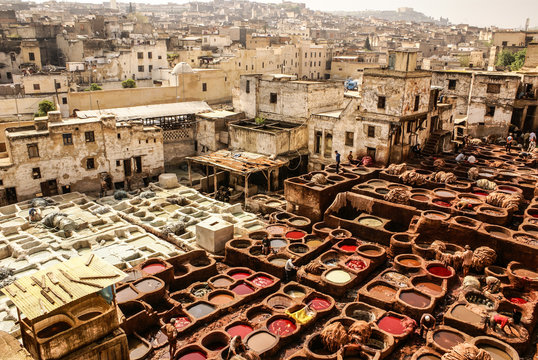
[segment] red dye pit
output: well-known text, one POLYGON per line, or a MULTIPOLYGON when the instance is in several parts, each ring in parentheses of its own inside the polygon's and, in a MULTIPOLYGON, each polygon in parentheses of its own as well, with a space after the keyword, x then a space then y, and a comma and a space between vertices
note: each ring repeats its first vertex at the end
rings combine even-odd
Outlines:
POLYGON ((207 359, 206 355, 203 353, 199 351, 195 351, 186 354, 178 358, 178 360, 203 360, 207 359))
POLYGON ((291 321, 287 319, 278 319, 276 320, 271 322, 268 327, 268 330, 275 335, 282 336, 286 336, 292 334, 297 328, 297 326, 291 321))
POLYGON ((446 207, 450 207, 452 205, 449 203, 444 201, 438 200, 434 200, 433 203, 440 206, 446 207))
POLYGON ((180 318, 176 318, 176 322, 174 324, 176 328, 178 331, 183 329, 184 327, 188 326, 191 322, 189 318, 185 317, 178 317, 180 318))
POLYGON ((515 304, 522 305, 522 304, 526 304, 528 302, 524 299, 519 297, 513 297, 509 298, 509 301, 515 304))
POLYGON ((428 267, 428 270, 431 274, 442 277, 447 277, 452 275, 451 271, 447 268, 443 266, 439 265, 434 266, 428 267))
POLYGON ((323 298, 318 297, 314 297, 309 303, 308 305, 312 308, 317 311, 324 310, 330 307, 330 305, 331 305, 329 301, 323 298))
POLYGON ((259 275, 261 276, 256 276, 252 281, 255 285, 261 288, 264 288, 269 286, 275 282, 270 278, 265 276, 263 276, 259 275))
POLYGON ((357 270, 361 270, 365 268, 366 266, 365 262, 361 260, 348 260, 350 261, 346 262, 346 267, 347 265, 350 269, 357 270))
POLYGON ((250 325, 239 324, 231 327, 227 329, 227 333, 232 337, 239 336, 243 339, 250 333, 254 330, 253 329, 250 325))
POLYGON ((532 217, 537 218, 538 218, 538 214, 531 214, 532 217))
POLYGON ((158 263, 154 263, 143 267, 142 269, 145 273, 150 274, 154 274, 162 271, 166 268, 164 264, 158 263))
POLYGON ((484 196, 488 196, 488 193, 483 192, 479 191, 475 191, 474 193, 475 195, 484 196))
POLYGON ((286 233, 286 237, 292 239, 300 239, 304 237, 306 235, 302 232, 298 231, 291 231, 286 233))
POLYGON ((236 272, 230 275, 233 279, 238 280, 246 278, 250 276, 251 274, 247 272, 236 272))
POLYGON ((343 251, 355 252, 358 246, 357 245, 349 244, 342 244, 344 245, 340 245, 340 249, 345 250, 343 251))
POLYGON ((233 292, 239 295, 245 295, 250 294, 254 292, 254 289, 251 287, 245 284, 240 284, 231 289, 233 292))
POLYGON ((387 332, 392 334, 399 335, 403 334, 407 331, 406 330, 402 323, 402 319, 392 316, 389 315, 382 318, 378 323, 378 327, 383 330, 387 332))

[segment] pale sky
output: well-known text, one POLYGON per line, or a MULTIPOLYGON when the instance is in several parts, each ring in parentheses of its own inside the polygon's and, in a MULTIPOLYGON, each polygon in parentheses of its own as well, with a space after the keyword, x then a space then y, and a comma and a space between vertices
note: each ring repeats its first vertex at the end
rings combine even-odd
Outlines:
MULTIPOLYGON (((331 11, 336 10, 356 11, 365 10, 394 10, 400 7, 411 7, 418 11, 437 19, 441 16, 449 19, 453 24, 466 23, 479 26, 489 26, 493 25, 501 27, 516 28, 524 26, 526 18, 530 17, 530 27, 538 27, 538 0, 429 0, 304 0, 294 0, 298 2, 305 2, 308 7, 315 10, 331 11)), ((134 2, 156 4, 161 3, 174 2, 174 0, 130 0, 134 2)), ((278 0, 255 0, 262 2, 281 2, 278 0)), ((80 0, 84 2, 100 2, 97 0, 80 0)), ((176 3, 184 3, 188 0, 177 0, 176 3)), ((127 0, 118 0, 118 2, 127 3, 127 0)))

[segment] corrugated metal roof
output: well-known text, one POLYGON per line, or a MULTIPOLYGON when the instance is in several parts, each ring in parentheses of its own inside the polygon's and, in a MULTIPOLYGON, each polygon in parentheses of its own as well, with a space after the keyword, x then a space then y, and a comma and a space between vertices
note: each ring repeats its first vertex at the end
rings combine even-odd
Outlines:
POLYGON ((15 305, 29 320, 33 320, 60 308, 69 303, 101 290, 125 278, 127 274, 96 256, 90 254, 82 257, 74 257, 64 262, 56 264, 36 272, 31 275, 17 279, 15 282, 1 289, 3 293, 9 297, 15 305))
POLYGON ((203 164, 208 165, 238 173, 247 174, 253 173, 285 165, 287 161, 275 159, 276 160, 271 159, 264 155, 254 153, 238 151, 219 150, 215 152, 195 157, 187 157, 187 159, 203 164))
POLYGON ((104 115, 115 115, 118 121, 124 121, 138 119, 143 119, 157 117, 195 114, 212 111, 211 107, 204 101, 193 101, 189 102, 183 102, 164 104, 150 105, 130 107, 98 110, 93 110, 77 111, 77 118, 95 118, 104 115))

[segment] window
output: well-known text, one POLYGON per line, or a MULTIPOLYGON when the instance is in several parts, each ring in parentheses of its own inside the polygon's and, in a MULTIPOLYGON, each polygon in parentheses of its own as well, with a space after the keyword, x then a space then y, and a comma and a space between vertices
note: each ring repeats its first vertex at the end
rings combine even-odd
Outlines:
POLYGON ((35 143, 33 144, 27 144, 28 154, 29 158, 34 158, 39 157, 38 145, 35 143))
POLYGON ((448 88, 450 90, 455 90, 456 88, 457 80, 453 79, 449 79, 448 88))
POLYGON ((12 73, 11 72, 7 72, 6 74, 8 79, 12 79, 12 73))
POLYGON ((502 46, 507 46, 508 44, 508 42, 506 41, 502 41, 502 46))
POLYGON ((316 131, 315 135, 314 148, 314 153, 319 154, 321 153, 321 149, 322 133, 321 131, 316 131))
POLYGON ((36 90, 40 90, 40 84, 33 84, 33 89, 36 90))
POLYGON ((32 175, 33 179, 37 179, 41 178, 40 168, 38 166, 37 168, 33 168, 32 171, 32 175))
POLYGON ((348 146, 353 146, 354 140, 354 133, 352 132, 346 132, 345 141, 345 145, 348 146))
POLYGON ((35 54, 33 52, 29 52, 29 60, 31 61, 35 61, 35 54))
POLYGON ((162 58, 162 56, 159 55, 158 58, 160 61, 162 58))
POLYGON ((143 52, 138 52, 137 55, 138 60, 139 59, 143 59, 143 52))
POLYGON ((262 70, 264 67, 264 62, 262 62, 262 70))
POLYGON ((135 172, 137 173, 141 173, 142 171, 142 163, 141 156, 138 156, 134 158, 135 162, 135 172))
POLYGON ((55 82, 55 89, 61 89, 61 83, 55 82))
POLYGON ((207 84, 206 83, 202 83, 202 91, 205 92, 207 91, 207 84))
POLYGON ((63 134, 63 141, 64 145, 73 145, 73 141, 71 132, 66 134, 63 134))
POLYGON ((270 93, 270 103, 277 103, 277 94, 275 93, 270 93))
POLYGON ((495 106, 487 106, 486 109, 486 116, 488 116, 493 117, 495 113, 495 106))
POLYGON ((250 93, 250 80, 247 80, 246 83, 246 92, 247 94, 250 93))
POLYGON ((378 96, 378 100, 377 107, 379 109, 385 109, 385 104, 386 100, 385 96, 378 96))
POLYGON ((86 131, 85 134, 85 138, 86 142, 95 142, 94 132, 92 131, 86 131))
POLYGON ((4 180, 0 179, 0 186, 3 186, 3 181, 4 180))
POLYGON ((119 133, 117 133, 117 138, 120 139, 121 139, 121 134, 119 133))
POLYGON ((116 160, 116 165, 117 167, 121 166, 121 161, 120 160, 116 160))
POLYGON ((148 67, 148 71, 151 72, 153 68, 153 65, 149 65, 148 67))
POLYGON ((148 52, 148 59, 152 59, 152 52, 148 52))
POLYGON ((376 148, 368 147, 367 148, 367 155, 370 156, 375 162, 376 156, 376 148))
POLYGON ((500 93, 500 89, 501 85, 499 84, 493 84, 489 83, 491 84, 487 84, 487 93, 499 94, 500 93))
POLYGON ((62 104, 66 105, 68 102, 66 97, 63 97, 62 100, 62 104))
POLYGON ((143 65, 139 65, 138 68, 138 72, 144 72, 144 66, 143 65))
POLYGON ((367 136, 370 138, 374 138, 375 136, 375 126, 368 125, 370 126, 368 126, 368 131, 367 136))
POLYGON ((333 145, 332 139, 333 141, 332 134, 328 132, 326 133, 325 134, 325 142, 324 155, 327 159, 328 158, 332 157, 332 143, 333 145))
POLYGON ((416 95, 415 98, 414 107, 414 111, 418 111, 419 110, 420 100, 420 95, 416 95))
POLYGON ((95 162, 94 158, 88 158, 86 162, 86 167, 89 171, 90 170, 95 168, 95 162))

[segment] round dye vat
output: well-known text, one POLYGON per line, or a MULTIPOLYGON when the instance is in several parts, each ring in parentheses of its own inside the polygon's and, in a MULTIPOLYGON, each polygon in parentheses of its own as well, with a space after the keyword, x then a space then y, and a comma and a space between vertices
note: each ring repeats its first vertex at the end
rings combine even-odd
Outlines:
POLYGON ((279 225, 271 225, 266 227, 266 230, 269 234, 278 236, 279 235, 283 235, 287 229, 285 226, 279 225))
POLYGON ((360 249, 359 251, 364 254, 368 256, 377 256, 381 255, 382 251, 378 249, 374 248, 370 248, 366 249, 360 249))
POLYGON ((345 251, 352 252, 356 251, 356 250, 358 246, 353 244, 342 244, 338 247, 341 249, 345 251))
POLYGON ((227 304, 233 301, 234 299, 233 295, 222 293, 214 296, 210 296, 209 299, 210 302, 218 305, 227 304))
POLYGON ((468 322, 474 324, 480 324, 482 321, 482 317, 478 314, 472 311, 462 304, 456 306, 452 309, 451 314, 454 318, 468 322))
POLYGON ((524 269, 520 268, 513 271, 513 273, 517 275, 522 277, 526 277, 532 279, 538 279, 538 273, 527 269, 524 269))
POLYGON ((265 276, 260 275, 251 280, 252 283, 261 288, 264 288, 269 286, 273 284, 274 282, 274 280, 270 278, 265 276))
POLYGON ((227 278, 221 277, 213 280, 212 281, 213 285, 216 287, 226 287, 232 283, 232 281, 227 278))
POLYGON ((247 295, 253 293, 255 290, 250 286, 246 284, 242 283, 241 283, 232 288, 231 290, 235 293, 239 295, 247 295))
POLYGON ((203 353, 199 351, 194 351, 185 354, 178 358, 178 360, 203 360, 207 359, 206 355, 203 353))
POLYGON ((508 300, 513 303, 519 305, 526 304, 528 301, 522 298, 518 297, 510 297, 508 300))
POLYGON ((160 272, 166 269, 165 265, 160 263, 154 263, 145 266, 141 269, 146 273, 149 274, 155 274, 160 272))
POLYGON ((419 290, 425 293, 436 296, 436 295, 441 294, 443 290, 441 286, 431 282, 423 282, 415 284, 417 285, 414 286, 419 290))
POLYGON ((427 268, 428 271, 432 274, 436 276, 443 277, 448 277, 452 275, 452 272, 447 268, 441 265, 435 265, 427 268))
POLYGON ((307 241, 306 244, 307 245, 311 248, 315 248, 319 247, 322 243, 322 241, 317 239, 314 239, 307 241))
POLYGON ((365 268, 366 268, 366 264, 364 261, 355 259, 353 259, 346 262, 346 266, 354 270, 361 270, 365 268))
POLYGON ((201 318, 209 314, 215 310, 215 306, 205 303, 199 303, 195 305, 188 308, 187 311, 189 314, 196 318, 201 318))
POLYGON ((305 233, 298 231, 288 231, 285 236, 288 238, 293 239, 300 239, 304 237, 305 235, 305 233))
POLYGON ((476 191, 472 193, 479 196, 482 196, 487 197, 488 195, 488 193, 479 191, 476 191))
POLYGON ((293 298, 300 298, 305 296, 307 294, 303 291, 298 289, 290 289, 286 291, 286 293, 287 295, 293 298))
POLYGON ((383 330, 391 334, 397 335, 401 335, 405 333, 406 332, 406 328, 404 327, 402 323, 402 319, 394 316, 389 315, 384 317, 378 322, 378 327, 382 330, 383 330))
POLYGON ((404 258, 399 260, 398 260, 402 265, 412 267, 417 267, 421 265, 421 262, 416 259, 412 258, 404 258))
POLYGON ((445 349, 450 349, 454 346, 463 342, 464 342, 464 337, 459 334, 451 331, 445 330, 441 330, 436 332, 433 336, 433 340, 440 346, 445 349))
POLYGON ((129 287, 127 287, 117 292, 116 297, 118 303, 122 303, 131 300, 135 299, 139 294, 129 287))
POLYGON ((63 321, 59 321, 41 330, 37 333, 37 337, 42 338, 49 338, 62 332, 67 330, 68 329, 72 326, 68 323, 63 321))
POLYGON ((492 345, 486 344, 478 344, 478 346, 477 347, 484 350, 490 354, 492 360, 512 360, 512 357, 506 352, 499 348, 492 345))
POLYGON ((416 360, 440 360, 441 358, 432 354, 424 354, 426 355, 422 355, 416 360))
POLYGON ((502 190, 503 192, 510 193, 515 193, 518 191, 515 189, 510 187, 504 186, 500 186, 499 185, 498 190, 502 190))
POLYGON ((314 297, 308 304, 311 308, 317 311, 324 310, 329 308, 331 304, 328 300, 320 297, 314 297))
POLYGON ((396 290, 393 288, 385 285, 379 284, 369 289, 369 291, 370 295, 379 299, 382 300, 386 301, 394 299, 395 293, 396 295, 396 290))
POLYGON ((277 338, 272 334, 268 332, 264 331, 260 331, 249 338, 247 342, 247 346, 252 350, 256 352, 260 353, 267 349, 272 348, 277 342, 277 338))
POLYGON ((235 272, 229 275, 234 279, 237 280, 244 279, 250 276, 251 274, 252 273, 241 271, 237 272, 235 272))
POLYGON ((301 218, 293 218, 289 220, 290 223, 296 226, 303 226, 308 224, 309 223, 308 220, 305 220, 301 218))
POLYGON ((272 264, 278 266, 284 266, 287 261, 287 258, 276 257, 270 260, 271 265, 272 264))
POLYGON ((372 217, 364 217, 358 220, 359 224, 366 226, 373 227, 378 227, 382 225, 383 223, 382 221, 376 218, 372 217))
POLYGON ((404 302, 412 306, 419 308, 426 308, 431 302, 430 298, 417 292, 401 292, 400 295, 400 299, 404 302))
POLYGON ((176 318, 176 323, 175 321, 174 325, 178 331, 180 331, 191 323, 190 319, 187 317, 180 317, 176 318))
POLYGON ((325 276, 328 281, 338 284, 342 284, 347 282, 351 280, 351 275, 347 272, 343 270, 338 269, 334 269, 334 270, 329 271, 325 276))
POLYGON ((243 339, 250 333, 254 330, 251 326, 244 324, 239 324, 231 327, 226 330, 228 334, 232 337, 239 336, 243 339))
POLYGON ((291 321, 287 319, 279 319, 272 321, 268 326, 268 330, 273 334, 280 336, 287 336, 293 333, 297 328, 297 326, 291 321))
POLYGON ((274 240, 270 240, 270 243, 271 249, 279 249, 288 245, 287 241, 286 241, 283 239, 272 239, 274 240))
POLYGON ((434 192, 437 196, 445 198, 451 198, 455 197, 455 194, 452 192, 444 190, 438 190, 434 192))
POLYGON ((450 203, 440 200, 434 200, 433 203, 440 206, 446 207, 450 207, 451 205, 450 203))
POLYGON ((420 194, 416 194, 416 195, 411 196, 411 199, 419 201, 428 201, 429 199, 429 197, 425 195, 420 194))
POLYGON ((162 286, 161 282, 155 279, 146 279, 144 280, 139 282, 134 285, 136 289, 140 291, 141 292, 146 293, 154 291, 162 286))

